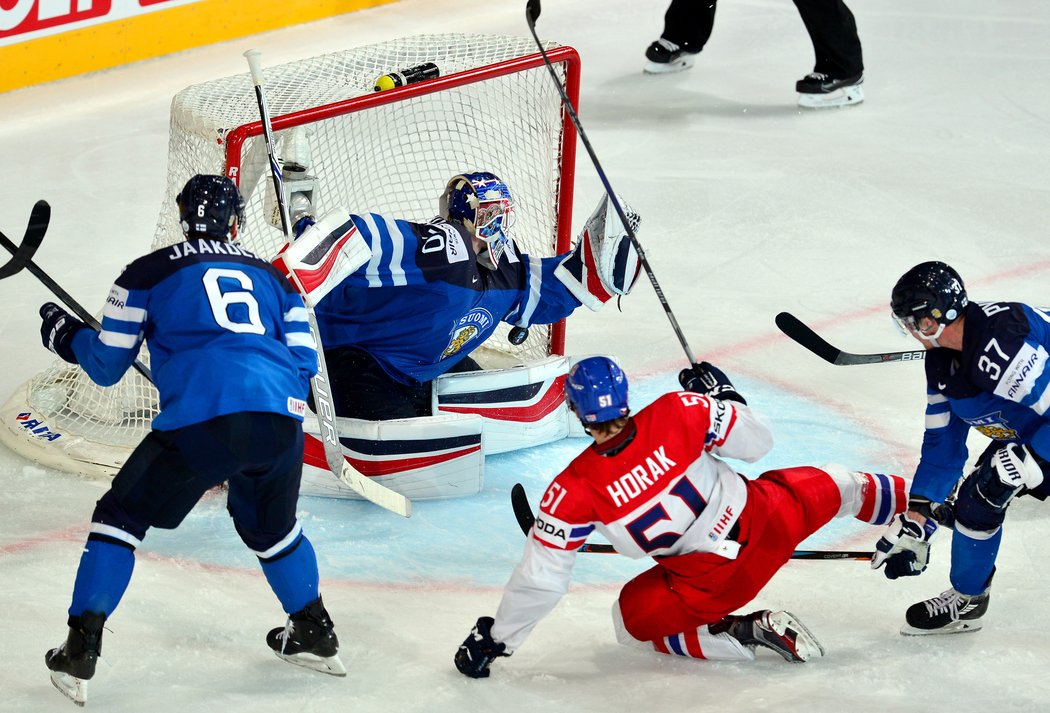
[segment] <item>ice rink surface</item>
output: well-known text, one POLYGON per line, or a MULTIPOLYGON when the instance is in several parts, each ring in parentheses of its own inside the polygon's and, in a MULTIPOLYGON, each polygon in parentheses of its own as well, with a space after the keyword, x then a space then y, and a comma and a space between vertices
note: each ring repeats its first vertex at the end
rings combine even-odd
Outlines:
MULTIPOLYGON (((643 49, 660 34, 664 2, 579 0, 545 5, 539 35, 578 48, 584 67, 580 117, 613 185, 644 216, 639 238, 694 352, 726 369, 750 401, 773 420, 777 446, 749 475, 775 466, 840 462, 859 469, 912 473, 923 428, 924 384, 918 363, 834 368, 783 337, 772 322, 777 311, 790 310, 843 349, 860 352, 911 349, 888 319, 888 291, 901 272, 924 259, 944 259, 962 272, 972 297, 1049 304, 1046 223, 1050 154, 1050 6, 1038 0, 893 3, 853 0, 867 61, 864 105, 814 114, 795 107, 794 81, 811 69, 812 49, 794 7, 785 0, 746 0, 721 6, 713 38, 690 72, 658 77, 642 75, 643 49)), ((828 649, 825 659, 797 667, 765 653, 753 665, 715 664, 628 650, 614 641, 608 613, 620 585, 646 565, 613 556, 580 555, 575 588, 514 657, 496 662, 491 680, 469 681, 452 668, 452 654, 478 616, 492 613, 523 544, 507 500, 512 483, 523 482, 534 497, 586 442, 571 440, 490 460, 480 496, 420 504, 407 522, 366 504, 303 497, 300 516, 319 554, 324 599, 335 620, 349 677, 334 679, 283 664, 264 646, 263 635, 285 619, 251 555, 237 540, 220 495, 205 499, 177 532, 151 531, 139 552, 135 578, 109 626, 88 707, 108 713, 406 711, 1039 711, 1050 694, 1045 611, 1050 510, 1029 498, 1015 504, 1008 517, 992 602, 983 632, 918 640, 898 635, 906 606, 947 589, 948 534, 937 536, 930 568, 922 577, 890 583, 862 562, 794 562, 778 574, 753 605, 789 609, 803 619, 828 649)), ((256 46, 270 65, 417 33, 478 32, 527 36, 523 1, 465 5, 445 0, 408 1, 0 96, 0 153, 4 158, 0 229, 19 240, 33 202, 45 197, 55 212, 37 262, 93 311, 124 264, 148 249, 165 187, 169 99, 186 85, 248 71, 241 52, 256 46)), ((0 670, 0 711, 72 711, 49 684, 42 653, 62 640, 74 572, 94 502, 106 485, 40 467, 4 449, 0 451, 0 605, 7 656, 0 670)), ((631 376, 636 406, 673 387, 684 353, 644 277, 633 295, 597 314, 579 312, 569 321, 569 352, 615 354, 631 376)), ((52 361, 39 342, 37 308, 52 296, 27 273, 0 282, 0 398, 52 361)), ((879 530, 838 522, 810 545, 868 550, 879 530)), ((575 214, 579 225, 600 196, 601 184, 582 150, 577 165, 575 214)))

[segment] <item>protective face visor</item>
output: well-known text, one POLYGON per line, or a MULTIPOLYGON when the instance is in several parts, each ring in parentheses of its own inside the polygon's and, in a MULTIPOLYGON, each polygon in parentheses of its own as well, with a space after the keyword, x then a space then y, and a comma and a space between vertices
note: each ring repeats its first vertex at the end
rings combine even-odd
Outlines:
MULTIPOLYGON (((514 208, 512 200, 507 196, 500 195, 495 198, 481 197, 475 210, 474 228, 476 237, 487 244, 486 255, 479 255, 479 259, 491 269, 495 269, 509 242, 508 233, 513 222, 514 208)), ((501 193, 490 189, 489 194, 497 194, 501 193)))
POLYGON ((939 346, 937 340, 940 336, 947 325, 941 322, 930 315, 924 315, 917 317, 910 315, 902 317, 896 314, 891 312, 891 315, 897 327, 902 334, 915 336, 922 340, 930 342, 932 346, 939 346), (919 325, 919 321, 927 319, 937 324, 937 328, 931 333, 924 332, 919 325))

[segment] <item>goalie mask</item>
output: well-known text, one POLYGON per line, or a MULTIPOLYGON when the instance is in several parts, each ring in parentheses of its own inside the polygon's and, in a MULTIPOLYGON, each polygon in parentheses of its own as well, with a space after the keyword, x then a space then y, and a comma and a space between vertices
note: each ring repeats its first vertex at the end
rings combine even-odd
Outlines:
POLYGON ((919 264, 904 274, 894 286, 891 296, 891 307, 894 318, 900 328, 906 333, 913 333, 937 346, 937 341, 946 326, 958 319, 969 302, 961 277, 955 270, 943 262, 932 261, 919 264), (931 319, 939 325, 933 334, 924 334, 919 328, 919 322, 925 318, 931 319))
POLYGON ((489 172, 476 172, 457 175, 450 179, 440 203, 440 213, 447 219, 460 222, 465 225, 473 236, 487 244, 487 251, 478 255, 479 262, 489 269, 495 270, 509 242, 509 231, 513 217, 514 203, 509 188, 500 178, 489 172))
POLYGON ((569 372, 565 382, 565 395, 572 409, 584 424, 595 424, 614 420, 628 414, 628 383, 625 375, 618 365, 608 357, 599 356, 584 359, 576 363, 569 372))
POLYGON ((244 202, 235 184, 227 177, 216 175, 194 175, 186 184, 176 198, 182 228, 184 235, 202 235, 215 239, 226 241, 236 236, 237 225, 243 220, 244 202))

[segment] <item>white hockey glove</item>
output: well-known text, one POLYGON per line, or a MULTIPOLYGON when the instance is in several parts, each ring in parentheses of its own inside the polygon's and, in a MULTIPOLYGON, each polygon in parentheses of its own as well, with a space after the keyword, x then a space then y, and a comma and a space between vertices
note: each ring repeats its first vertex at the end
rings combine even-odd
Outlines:
MULTIPOLYGON (((555 271, 555 276, 565 284, 572 294, 591 310, 596 311, 615 295, 624 295, 630 292, 640 273, 641 263, 638 254, 609 197, 605 194, 586 223, 573 252, 562 261, 555 271)), ((629 222, 632 232, 637 232, 641 218, 623 199, 617 196, 617 200, 629 222)))
POLYGON ((876 550, 871 561, 871 569, 878 569, 885 565, 884 574, 890 580, 905 576, 918 576, 928 567, 930 544, 929 540, 937 529, 937 523, 930 517, 921 525, 909 516, 910 510, 896 516, 876 544, 876 550))
POLYGON ((274 266, 286 276, 300 290, 307 305, 314 307, 334 288, 363 265, 369 262, 372 256, 371 249, 356 229, 348 210, 344 208, 336 208, 325 215, 316 223, 308 227, 297 240, 286 248, 273 262, 274 266))

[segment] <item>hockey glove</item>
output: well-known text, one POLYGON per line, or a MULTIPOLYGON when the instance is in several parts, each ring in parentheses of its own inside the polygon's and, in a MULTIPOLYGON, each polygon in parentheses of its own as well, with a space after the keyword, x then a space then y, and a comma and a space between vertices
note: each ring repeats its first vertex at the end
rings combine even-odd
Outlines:
POLYGON ((680 372, 679 377, 679 382, 686 390, 706 395, 712 398, 734 401, 746 405, 746 401, 737 391, 727 376, 719 369, 708 362, 704 361, 680 372))
POLYGON ((929 559, 930 539, 937 529, 937 523, 930 517, 921 525, 909 516, 909 510, 896 516, 875 546, 876 550, 871 561, 872 569, 877 569, 885 565, 884 574, 890 580, 906 576, 917 576, 927 568, 929 559))
POLYGON ((490 676, 489 666, 496 657, 510 656, 505 652, 505 645, 493 640, 491 634, 491 628, 494 623, 493 617, 481 617, 455 655, 454 661, 457 668, 463 674, 472 678, 485 678, 490 676))
POLYGON ((41 330, 42 345, 47 348, 65 361, 74 364, 79 363, 72 349, 73 338, 78 331, 87 328, 86 324, 72 316, 56 304, 48 302, 40 307, 40 315, 42 319, 41 330))

